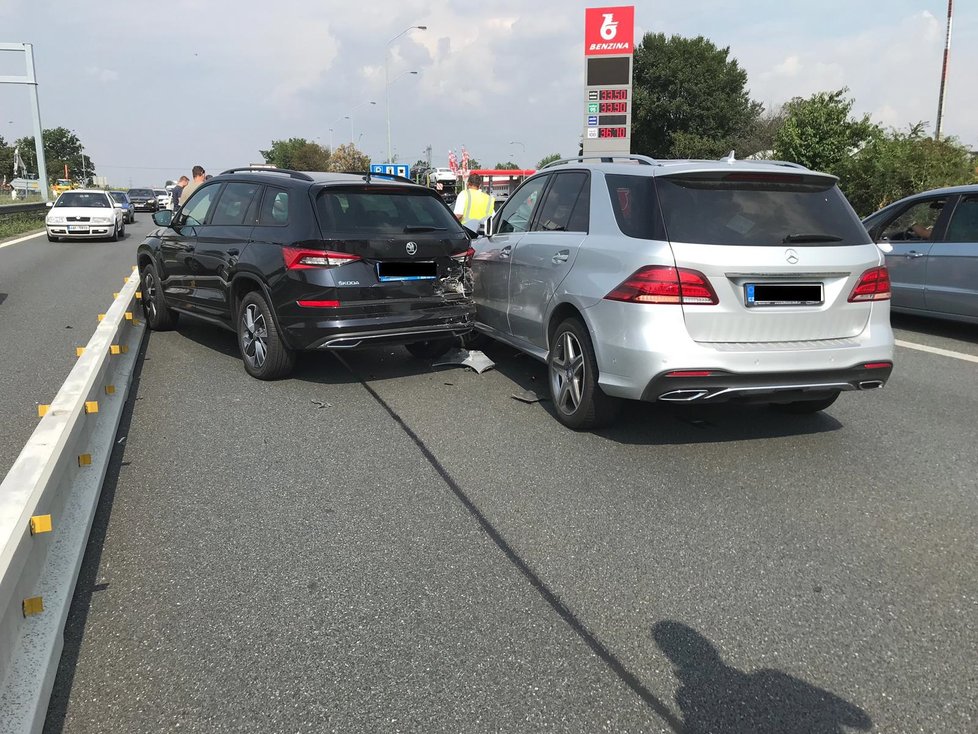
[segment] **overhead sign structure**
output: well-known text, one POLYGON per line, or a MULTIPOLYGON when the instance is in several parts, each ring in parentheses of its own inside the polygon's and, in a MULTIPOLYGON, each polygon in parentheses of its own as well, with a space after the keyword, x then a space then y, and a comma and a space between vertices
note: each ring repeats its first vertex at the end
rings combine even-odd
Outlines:
POLYGON ((410 165, 396 164, 377 164, 373 163, 369 165, 371 174, 378 174, 392 176, 396 176, 404 178, 410 178, 410 165))
POLYGON ((585 83, 583 153, 590 154, 628 155, 631 151, 632 65, 634 48, 634 6, 586 8, 584 44, 586 76, 585 83))

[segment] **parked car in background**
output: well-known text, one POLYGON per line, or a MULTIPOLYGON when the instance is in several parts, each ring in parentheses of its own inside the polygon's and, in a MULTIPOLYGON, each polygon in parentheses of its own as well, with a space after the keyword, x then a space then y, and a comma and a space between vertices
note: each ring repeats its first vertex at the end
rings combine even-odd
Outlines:
POLYGON ((634 155, 620 162, 597 156, 557 161, 526 180, 487 224, 489 235, 474 241, 473 271, 478 330, 548 364, 550 394, 558 420, 577 430, 613 421, 622 398, 676 403, 767 402, 790 413, 812 413, 830 406, 841 392, 882 388, 891 373, 894 345, 889 319, 889 283, 882 257, 832 177, 791 164, 756 161, 661 161, 634 155))
POLYGON ((172 207, 171 193, 164 189, 154 189, 157 199, 158 207, 160 210, 165 209, 171 209, 172 207))
POLYGON ((114 242, 125 235, 125 215, 121 205, 112 198, 109 193, 103 190, 68 190, 60 195, 55 202, 47 204, 50 208, 45 218, 48 241, 54 242, 64 239, 83 239, 106 238, 114 242))
POLYGON ((891 308, 895 311, 974 323, 978 323, 978 185, 967 185, 923 192, 900 200, 866 218, 863 225, 883 252, 890 274, 892 290, 891 308))
POLYGON ((271 168, 227 170, 198 187, 176 212, 160 211, 152 217, 158 226, 138 248, 137 259, 142 285, 142 304, 148 325, 155 330, 173 329, 178 317, 197 317, 235 331, 246 372, 259 379, 277 379, 291 372, 297 350, 347 349, 378 344, 404 344, 415 357, 434 357, 450 349, 455 338, 471 331, 475 310, 470 297, 470 237, 430 188, 365 175, 306 173, 271 168))
POLYGON ((154 190, 147 188, 130 188, 127 193, 137 212, 138 211, 146 211, 153 212, 158 211, 159 207, 158 199, 154 190))
POLYGON ((122 191, 109 191, 110 196, 121 205, 124 213, 124 221, 127 223, 131 223, 135 222, 135 209, 126 192, 122 191))

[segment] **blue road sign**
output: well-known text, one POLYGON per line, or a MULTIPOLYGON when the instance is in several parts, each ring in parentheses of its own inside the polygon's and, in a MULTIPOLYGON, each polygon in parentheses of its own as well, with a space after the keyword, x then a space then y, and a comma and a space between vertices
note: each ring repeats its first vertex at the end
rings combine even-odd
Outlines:
POLYGON ((392 176, 397 176, 405 178, 410 178, 410 165, 398 164, 380 164, 370 163, 370 172, 374 174, 380 174, 392 176))

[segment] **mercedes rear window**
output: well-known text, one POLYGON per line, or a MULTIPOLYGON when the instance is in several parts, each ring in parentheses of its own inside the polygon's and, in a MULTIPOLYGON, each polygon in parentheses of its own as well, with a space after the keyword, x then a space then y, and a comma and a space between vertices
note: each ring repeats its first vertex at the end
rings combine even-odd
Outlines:
POLYGON ((324 233, 339 233, 357 236, 366 236, 434 232, 444 231, 453 236, 461 231, 461 226, 444 204, 438 197, 399 187, 373 186, 369 189, 326 188, 317 196, 317 208, 324 233))
POLYGON ((111 208, 109 201, 105 194, 99 193, 75 192, 64 192, 58 199, 55 206, 60 207, 81 207, 104 208, 111 208))
POLYGON ((771 246, 795 245, 829 246, 862 245, 870 242, 867 232, 832 178, 819 175, 772 172, 741 172, 725 173, 708 172, 655 177, 655 185, 666 234, 671 241, 703 244, 771 246))

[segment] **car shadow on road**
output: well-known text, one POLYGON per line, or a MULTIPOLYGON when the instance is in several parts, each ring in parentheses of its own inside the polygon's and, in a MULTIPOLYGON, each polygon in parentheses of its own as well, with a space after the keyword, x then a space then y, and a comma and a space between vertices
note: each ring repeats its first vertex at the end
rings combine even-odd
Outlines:
MULTIPOLYGON (((724 405, 702 406, 624 401, 620 414, 612 426, 591 431, 596 435, 624 444, 635 445, 670 445, 752 440, 815 434, 839 430, 845 426, 829 413, 823 412, 810 415, 789 415, 777 412, 766 405, 724 405)), ((546 365, 502 344, 483 344, 484 351, 496 363, 494 368, 524 390, 531 390, 543 399, 540 404, 556 422, 555 409, 549 398, 546 365)))
POLYGON ((891 324, 893 328, 911 332, 925 336, 934 336, 966 342, 978 345, 978 328, 973 324, 906 314, 891 313, 891 324))
POLYGON ((797 734, 843 734, 852 729, 867 732, 874 724, 864 710, 832 693, 778 670, 766 669, 744 672, 724 662, 715 646, 704 636, 685 624, 675 621, 663 621, 652 626, 652 638, 674 667, 673 671, 679 683, 674 699, 682 715, 681 728, 671 727, 684 734, 780 734, 786 732, 797 734))

